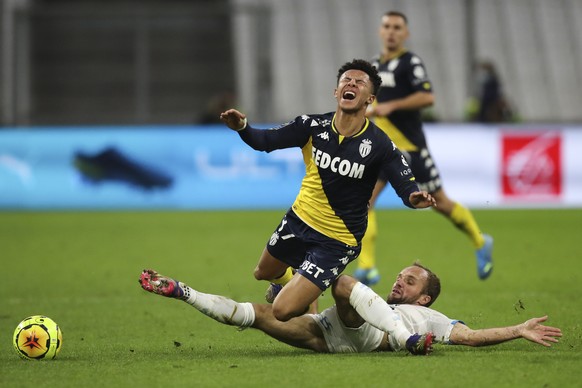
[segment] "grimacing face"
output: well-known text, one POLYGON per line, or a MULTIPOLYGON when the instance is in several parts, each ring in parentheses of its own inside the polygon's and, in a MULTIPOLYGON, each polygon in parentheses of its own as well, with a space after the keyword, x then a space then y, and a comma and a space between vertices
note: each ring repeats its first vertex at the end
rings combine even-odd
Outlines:
POLYGON ((346 71, 340 78, 337 87, 334 91, 335 96, 341 109, 346 112, 357 111, 366 107, 373 102, 375 97, 372 93, 373 85, 367 73, 360 70, 352 69, 346 71))
POLYGON ((398 16, 388 16, 384 15, 382 18, 379 33, 380 38, 385 48, 389 51, 397 51, 403 48, 405 42, 409 35, 409 31, 406 23, 402 17, 398 16))
POLYGON ((426 287, 428 279, 428 273, 423 269, 416 266, 411 266, 405 268, 399 273, 390 293, 386 301, 391 304, 404 304, 423 305, 430 301, 430 297, 422 292, 426 287))

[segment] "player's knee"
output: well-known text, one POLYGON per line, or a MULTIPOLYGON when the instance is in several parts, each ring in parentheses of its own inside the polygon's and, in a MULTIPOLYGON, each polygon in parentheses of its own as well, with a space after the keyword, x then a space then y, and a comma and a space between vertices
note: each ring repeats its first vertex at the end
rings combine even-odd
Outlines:
POLYGON ((349 276, 341 275, 337 279, 332 286, 332 296, 336 299, 349 299, 349 297, 355 284, 357 283, 357 280, 349 276))
POLYGON ((258 266, 254 269, 254 273, 253 274, 256 280, 269 280, 266 276, 265 272, 258 266))
POLYGON ((305 306, 301 305, 291 305, 284 303, 276 303, 279 301, 275 301, 272 306, 272 314, 277 320, 285 322, 293 318, 307 313, 309 309, 309 305, 305 306))
POLYGON ((285 322, 298 315, 297 313, 287 308, 273 305, 273 310, 272 308, 273 315, 277 320, 285 322))

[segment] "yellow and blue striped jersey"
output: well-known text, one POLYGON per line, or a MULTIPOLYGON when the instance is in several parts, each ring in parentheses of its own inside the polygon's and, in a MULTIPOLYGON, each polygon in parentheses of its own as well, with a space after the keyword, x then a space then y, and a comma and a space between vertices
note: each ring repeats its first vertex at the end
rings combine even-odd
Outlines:
POLYGON ((389 182, 406 205, 410 207, 409 194, 418 190, 414 177, 403 156, 384 132, 367 119, 362 129, 355 136, 345 137, 339 134, 334 125, 334 112, 324 114, 303 115, 286 124, 268 130, 256 129, 249 126, 239 132, 242 139, 255 150, 270 152, 279 149, 295 147, 301 147, 306 170, 299 192, 292 206, 293 211, 308 225, 322 234, 352 246, 359 244, 367 227, 368 204, 377 179, 389 182))

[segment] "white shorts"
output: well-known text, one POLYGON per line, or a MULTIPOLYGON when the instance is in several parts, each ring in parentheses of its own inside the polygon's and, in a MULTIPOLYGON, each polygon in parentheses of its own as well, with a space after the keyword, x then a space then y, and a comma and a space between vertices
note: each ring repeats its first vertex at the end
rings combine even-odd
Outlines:
POLYGON ((371 352, 375 350, 380 346, 384 333, 367 323, 357 328, 349 328, 344 325, 338 316, 336 307, 335 305, 317 314, 310 314, 322 330, 328 349, 330 353, 354 353, 371 352))

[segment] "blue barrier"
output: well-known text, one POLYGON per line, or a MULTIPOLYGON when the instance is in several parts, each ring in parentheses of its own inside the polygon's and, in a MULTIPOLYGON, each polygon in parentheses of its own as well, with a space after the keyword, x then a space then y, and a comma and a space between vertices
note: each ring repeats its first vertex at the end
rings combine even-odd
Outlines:
MULTIPOLYGON (((255 151, 242 142, 237 134, 221 126, 157 126, 153 127, 109 127, 6 129, 0 130, 0 208, 9 209, 277 209, 289 207, 295 198, 305 171, 301 151, 297 148, 275 151, 269 154, 255 151)), ((391 190, 385 190, 378 203, 378 207, 402 207, 400 200, 391 190)))

